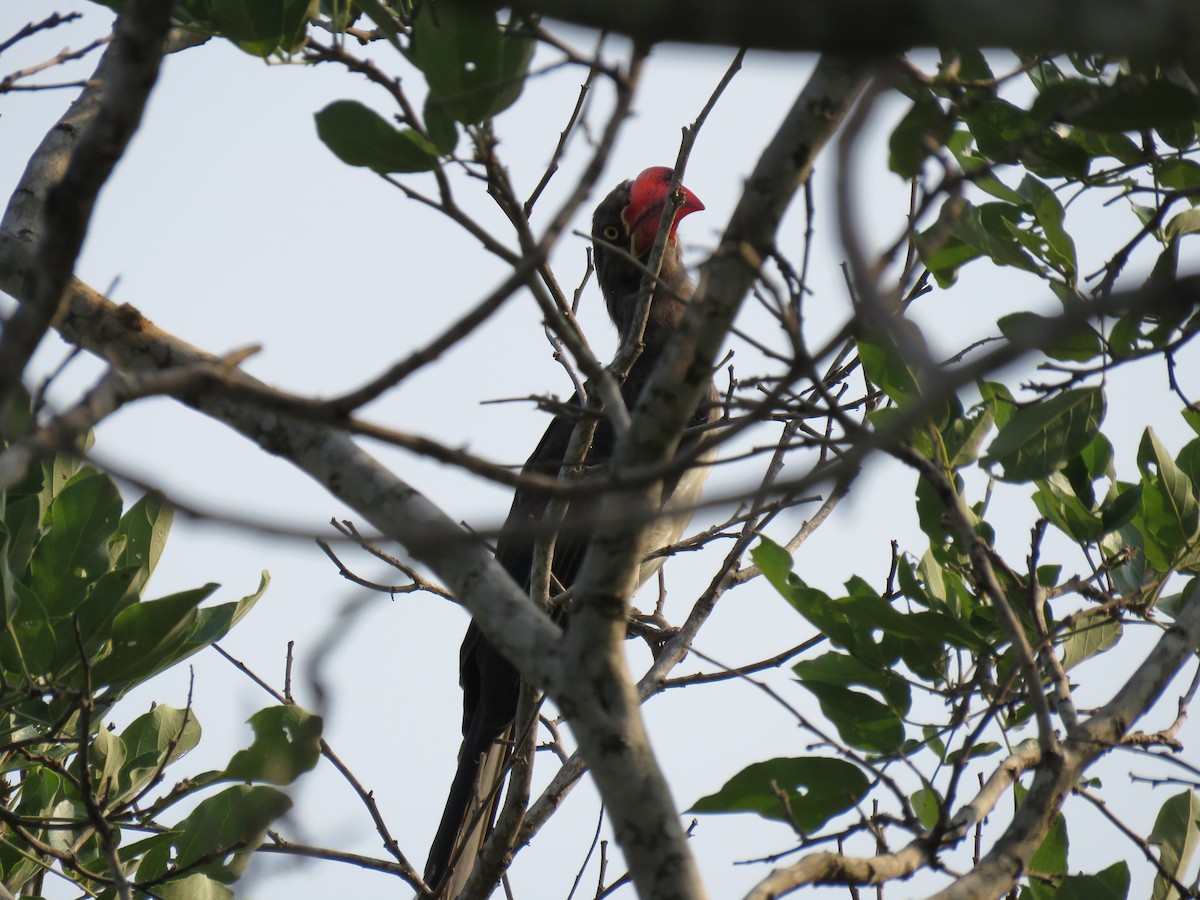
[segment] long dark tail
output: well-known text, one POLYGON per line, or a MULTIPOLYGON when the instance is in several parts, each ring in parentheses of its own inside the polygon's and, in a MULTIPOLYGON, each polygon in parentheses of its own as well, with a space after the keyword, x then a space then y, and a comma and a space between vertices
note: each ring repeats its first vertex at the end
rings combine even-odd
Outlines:
POLYGON ((500 792, 499 787, 511 751, 510 728, 497 737, 468 735, 460 750, 458 766, 435 838, 431 846, 424 875, 425 882, 436 890, 438 897, 455 898, 462 891, 493 822, 500 792))
POLYGON ((509 736, 519 693, 520 678, 515 669, 482 635, 473 622, 468 627, 461 650, 460 668, 464 697, 463 742, 459 751, 458 766, 428 858, 425 875, 425 882, 436 889, 439 882, 444 882, 436 896, 453 898, 457 896, 474 866, 476 856, 491 827, 500 785, 512 744, 509 736))

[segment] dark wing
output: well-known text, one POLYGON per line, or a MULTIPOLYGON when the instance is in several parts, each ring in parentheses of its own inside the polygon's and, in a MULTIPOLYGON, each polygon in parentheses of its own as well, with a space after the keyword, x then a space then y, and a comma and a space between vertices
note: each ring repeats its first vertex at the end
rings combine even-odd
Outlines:
MULTIPOLYGON (((463 691, 463 738, 457 768, 438 831, 430 850, 425 877, 431 883, 439 879, 449 862, 475 795, 481 757, 489 752, 514 719, 520 688, 520 675, 510 662, 482 635, 472 618, 460 649, 460 681, 463 691)), ((496 557, 517 584, 529 591, 538 524, 543 520, 551 499, 518 489, 496 545, 496 557)), ((587 547, 588 526, 594 521, 597 499, 577 498, 571 504, 556 539, 552 573, 559 584, 570 587, 574 582, 587 547)), ((523 473, 557 476, 566 455, 579 416, 560 414, 553 419, 523 468, 523 473)), ((595 468, 611 461, 614 445, 613 433, 606 421, 600 421, 585 463, 595 468)), ((623 388, 627 404, 633 404, 651 366, 638 363, 623 388)), ((698 426, 713 421, 717 414, 715 386, 710 385, 708 397, 702 402, 691 423, 698 426)), ((679 475, 664 483, 664 500, 675 490, 679 475)), ((686 451, 700 436, 694 432, 686 436, 679 450, 686 451)))
MULTIPOLYGON (((480 760, 514 720, 519 695, 520 677, 516 669, 482 634, 472 618, 460 648, 460 682, 463 692, 463 737, 457 769, 438 830, 430 850, 425 880, 437 881, 448 864, 474 796, 480 760)), ((550 498, 518 490, 496 544, 496 557, 517 584, 529 591, 533 556, 537 538, 536 527, 546 514, 550 498)), ((587 503, 577 500, 569 509, 556 543, 552 571, 559 584, 570 585, 575 577, 586 546, 585 524, 590 517, 587 503)), ((579 416, 563 414, 554 417, 521 472, 557 476, 567 452, 579 416)), ((589 465, 611 458, 613 440, 610 428, 601 422, 587 458, 589 465)))
MULTIPOLYGON (((487 730, 497 734, 509 723, 515 713, 519 677, 511 665, 485 641, 472 619, 460 652, 460 669, 464 698, 463 729, 466 736, 480 706, 484 707, 487 730)), ((496 559, 526 592, 530 587, 534 550, 538 538, 537 527, 546 514, 550 501, 549 497, 518 490, 496 544, 496 559)), ((555 544, 552 572, 559 585, 570 586, 576 577, 586 546, 586 525, 592 517, 592 503, 577 499, 570 506, 555 544)), ((564 460, 579 416, 560 414, 552 420, 522 470, 523 474, 557 476, 564 460)), ((587 466, 598 465, 611 459, 613 441, 611 429, 603 421, 597 428, 591 449, 586 458, 587 466)), ((571 403, 578 405, 578 397, 573 397, 571 403)))

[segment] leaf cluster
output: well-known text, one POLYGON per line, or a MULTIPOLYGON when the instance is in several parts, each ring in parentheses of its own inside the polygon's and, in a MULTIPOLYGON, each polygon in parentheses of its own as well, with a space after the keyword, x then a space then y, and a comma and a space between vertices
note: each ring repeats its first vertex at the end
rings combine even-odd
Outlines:
MULTIPOLYGON (((0 497, 0 702, 0 816, 6 827, 0 846, 0 879, 12 894, 31 892, 53 865, 85 891, 109 897, 131 883, 140 896, 187 898, 233 896, 225 884, 236 879, 271 822, 291 808, 287 796, 271 785, 286 785, 317 763, 322 720, 294 706, 270 707, 252 716, 253 745, 235 754, 222 770, 196 774, 154 797, 167 769, 198 745, 202 731, 194 711, 158 704, 118 732, 103 723, 115 704, 130 690, 224 637, 252 608, 267 586, 266 574, 256 592, 235 602, 200 607, 218 589, 216 584, 146 600, 144 590, 163 551, 173 513, 160 494, 146 494, 126 510, 113 479, 68 452, 45 458, 0 497), (167 825, 163 818, 180 800, 208 794, 180 821, 167 825), (215 793, 206 788, 235 782, 215 793)), ((28 407, 9 423, 8 434, 19 434, 29 422, 28 407)))
MULTIPOLYGON (((693 807, 698 812, 749 812, 790 824, 803 844, 867 833, 878 849, 885 829, 899 827, 925 847, 950 847, 965 836, 956 819, 964 773, 1000 753, 1053 744, 1042 725, 1035 741, 1026 732, 1040 716, 1057 717, 1066 733, 1077 724, 1071 672, 1120 644, 1128 618, 1174 617, 1193 598, 1200 557, 1200 437, 1172 450, 1145 426, 1134 467, 1119 475, 1113 445, 1103 429, 1108 408, 1104 379, 1115 366, 1156 355, 1166 360, 1200 329, 1200 313, 1192 302, 1135 305, 1113 320, 1064 328, 1058 318, 1023 310, 999 318, 997 341, 1038 351, 1057 383, 1026 385, 1033 399, 1020 399, 1000 381, 956 379, 955 364, 930 360, 920 330, 902 317, 856 323, 854 344, 867 390, 865 430, 845 423, 844 447, 875 431, 883 448, 916 470, 915 509, 928 546, 901 553, 897 546, 884 587, 853 576, 839 592, 826 592, 793 572, 790 553, 763 536, 752 557, 773 587, 829 645, 825 651, 792 665, 797 684, 815 700, 821 716, 795 713, 812 740, 805 754, 753 763, 693 807), (993 491, 1023 492, 1038 515, 1023 568, 1002 558, 988 510, 993 491), (1063 577, 1078 560, 1086 560, 1086 574, 1063 577)), ((982 53, 946 53, 936 76, 912 76, 902 88, 912 102, 890 136, 890 166, 901 177, 914 180, 914 222, 941 206, 932 225, 909 232, 917 264, 904 273, 918 298, 926 277, 949 288, 963 266, 977 260, 1027 271, 1052 291, 1067 315, 1088 304, 1064 197, 1088 191, 1112 191, 1127 201, 1138 234, 1109 261, 1095 294, 1109 293, 1135 246, 1150 238, 1161 246, 1149 281, 1165 284, 1176 279, 1180 242, 1197 228, 1200 95, 1170 67, 1137 60, 1022 59, 1033 93, 1023 106, 1010 99, 982 53)), ((1123 862, 1093 874, 1068 874, 1067 817, 1058 811, 1029 867, 1021 898, 1130 897, 1130 871, 1123 862)), ((1186 873, 1198 826, 1190 791, 1164 803, 1151 843, 1159 846, 1154 896, 1165 896, 1186 873)), ((1185 405, 1184 418, 1200 431, 1195 409, 1185 405)))

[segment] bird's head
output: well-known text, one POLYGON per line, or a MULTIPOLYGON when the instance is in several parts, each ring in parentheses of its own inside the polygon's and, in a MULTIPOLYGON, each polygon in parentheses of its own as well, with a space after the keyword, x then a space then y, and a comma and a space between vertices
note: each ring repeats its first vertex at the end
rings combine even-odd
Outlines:
MULTIPOLYGON (((656 237, 664 206, 669 202, 669 188, 673 171, 667 167, 652 167, 617 186, 598 206, 594 214, 592 230, 597 278, 611 317, 621 333, 625 332, 632 314, 642 276, 656 237)), ((676 231, 682 217, 705 208, 694 193, 681 185, 682 200, 672 221, 660 274, 660 282, 666 290, 658 293, 676 296, 690 292, 690 286, 683 268, 676 231)))

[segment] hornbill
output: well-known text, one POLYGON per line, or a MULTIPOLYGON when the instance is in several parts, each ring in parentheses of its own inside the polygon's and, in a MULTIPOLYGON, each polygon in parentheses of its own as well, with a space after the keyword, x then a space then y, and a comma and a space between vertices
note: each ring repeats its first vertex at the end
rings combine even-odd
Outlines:
MULTIPOLYGON (((424 879, 441 897, 454 898, 463 887, 491 822, 511 741, 507 738, 516 712, 520 683, 518 671, 485 638, 472 619, 460 650, 460 682, 463 692, 462 742, 456 773, 427 862, 424 879)), ((610 316, 623 341, 634 324, 641 283, 668 196, 672 169, 656 166, 617 186, 596 208, 591 232, 596 276, 610 316)), ((683 266, 676 230, 681 218, 705 207, 689 189, 681 187, 682 200, 670 225, 668 241, 642 336, 643 347, 620 390, 631 411, 690 300, 693 288, 683 266)), ((547 511, 550 499, 518 489, 496 544, 496 558, 518 585, 529 591, 537 527, 547 511)), ((572 586, 587 546, 588 525, 595 521, 596 501, 575 500, 569 507, 556 538, 551 568, 554 583, 565 588, 572 586)), ((699 464, 664 481, 663 506, 683 511, 650 528, 643 547, 647 552, 675 542, 685 528, 708 470, 699 464)), ((559 414, 552 420, 522 472, 558 476, 580 415, 559 414)), ((602 417, 584 461, 585 472, 600 472, 612 457, 615 441, 611 427, 602 417)), ((717 393, 710 381, 708 394, 695 411, 691 425, 701 427, 717 418, 717 393)), ((686 435, 677 452, 689 451, 700 437, 697 428, 686 435)), ((639 583, 657 571, 662 558, 643 564, 639 583)), ((576 394, 571 403, 578 408, 581 400, 576 394)))

